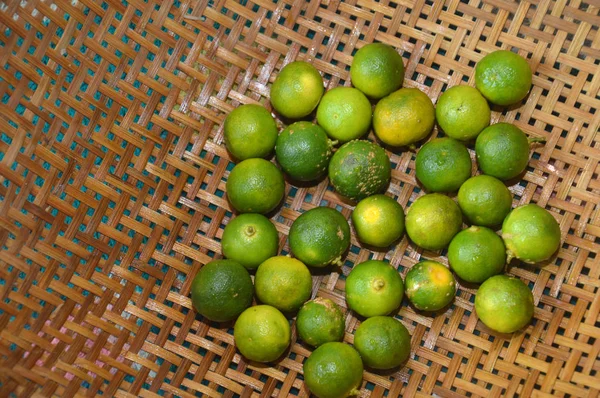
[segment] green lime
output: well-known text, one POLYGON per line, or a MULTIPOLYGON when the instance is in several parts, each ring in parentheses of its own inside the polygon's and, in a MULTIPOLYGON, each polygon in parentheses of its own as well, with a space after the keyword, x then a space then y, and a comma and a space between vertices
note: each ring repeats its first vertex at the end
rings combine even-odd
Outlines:
POLYGON ((304 381, 309 390, 318 398, 342 398, 358 396, 362 380, 363 368, 363 364, 359 353, 349 345, 341 342, 328 342, 315 349, 309 357, 305 360, 303 367, 304 381))
POLYGON ((544 261, 550 258, 559 249, 561 238, 561 232, 559 224, 550 212, 535 204, 528 204, 516 208, 508 214, 503 223, 502 228, 502 238, 506 246, 509 263, 512 258, 516 258, 524 262, 532 264, 544 261))
POLYGON ((359 138, 367 133, 371 125, 372 113, 371 104, 362 92, 357 89, 349 87, 337 87, 325 93, 317 109, 317 121, 323 128, 331 138, 340 142, 345 142, 359 138))
POLYGON ((494 177, 485 175, 479 175, 469 179, 463 183, 458 192, 457 201, 463 213, 470 222, 475 225, 491 227, 501 224, 504 219, 511 209, 512 203, 512 196, 510 192, 503 182, 494 177))
POLYGON ((526 284, 519 279, 503 275, 496 275, 486 280, 479 288, 475 297, 475 307, 477 315, 482 322, 491 329, 503 333, 511 333, 520 329, 529 324, 533 316, 534 310, 534 302, 532 293, 529 289, 526 284))
POLYGON ((310 298, 312 287, 312 278, 309 270, 302 262, 296 259, 285 256, 275 256, 265 261, 258 267, 255 277, 255 289, 258 299, 264 304, 270 305, 284 312, 296 311, 310 298))
POLYGON ((250 158, 261 158, 266 157, 273 152, 278 134, 277 124, 267 109, 262 106, 254 104, 248 104, 240 106, 229 113, 224 122, 224 138, 226 147, 237 160, 244 160, 250 158))
POLYGON ((276 148, 276 157, 284 172, 297 181, 314 181, 326 175, 329 162, 332 155, 332 148, 335 143, 328 139, 326 132, 319 125, 304 121, 300 121, 289 126, 281 133, 277 139, 276 148))
POLYGON ((372 43, 364 46, 355 53, 350 69, 352 84, 370 98, 377 99, 382 98, 399 89, 402 85, 404 78, 404 67, 402 58, 396 50, 389 45, 382 43, 372 43))
POLYGON ((358 239, 363 243, 377 247, 387 247, 400 238, 404 232, 404 224, 405 218, 403 209, 399 203, 394 199, 382 194, 378 194, 365 198, 359 202, 352 213, 352 220, 358 239))
POLYGON ((415 163, 416 177, 428 191, 435 192, 453 192, 458 190, 459 188, 471 175, 472 162, 468 150, 462 143, 452 138, 445 137, 434 139, 423 146, 417 154, 415 163))
POLYGON ((199 314, 213 321, 222 322, 233 320, 244 310, 251 305, 254 289, 249 273, 243 266, 232 260, 214 260, 204 265, 198 272, 192 281, 191 290, 191 298, 193 306, 199 314))
POLYGON ((260 214, 250 213, 246 213, 238 216, 230 220, 223 232, 221 243, 223 255, 227 258, 234 260, 238 262, 249 270, 257 268, 261 263, 271 257, 276 255, 278 251, 279 241, 278 233, 274 225, 264 216, 260 214))
POLYGON ((347 220, 340 212, 332 208, 326 207, 316 207, 301 214, 293 223, 289 231, 289 243, 292 254, 307 265, 313 267, 324 267, 331 264, 341 264, 341 260, 343 253, 350 247, 350 228, 347 220))
POLYGON ((291 329, 288 321, 282 313, 274 307, 267 305, 257 305, 246 309, 238 318, 234 326, 234 338, 235 344, 243 356, 250 360, 261 362, 269 362, 274 361, 280 357, 289 346, 291 339, 291 329))
POLYGON ((324 87, 322 78, 317 69, 312 65, 303 61, 297 61, 288 64, 282 69, 271 87, 270 96, 271 102, 276 111, 286 118, 297 119, 307 116, 316 108, 324 92, 324 87))
POLYGON ((405 221, 406 227, 406 231, 409 237, 416 245, 429 250, 439 250, 445 248, 460 230, 462 226, 462 214, 459 207, 453 200, 446 196, 438 193, 434 193, 419 197, 408 209, 405 221))
POLYGON ((525 169, 529 160, 529 142, 526 135, 517 127, 511 124, 505 123, 497 123, 486 128, 477 138, 475 148, 476 155, 479 166, 484 174, 492 176, 502 180, 507 180, 515 177, 521 174, 525 169))
POLYGON ((331 184, 339 194, 353 201, 358 201, 366 197, 385 191, 391 179, 391 166, 389 158, 384 149, 377 145, 371 142, 362 140, 355 140, 342 145, 334 154, 330 162, 328 172, 331 184))
POLYGON ((369 317, 381 315, 386 315, 397 309, 400 305, 404 294, 404 285, 401 277, 397 270, 388 263, 378 260, 371 260, 355 265, 346 279, 345 288, 346 300, 350 308, 363 317, 369 317))
POLYGON ((375 108, 373 116, 373 127, 376 135, 383 142, 391 146, 404 146, 413 144, 423 139, 429 135, 433 128, 435 121, 435 110, 433 104, 427 95, 421 91, 415 88, 403 88, 392 93, 378 102, 375 108))
POLYGON ((400 365, 407 360, 410 354, 410 346, 411 338, 409 333, 404 325, 394 318, 386 316, 375 316, 368 319, 361 323, 354 335, 354 346, 359 353, 365 365, 375 369, 390 369, 400 365))
POLYGON ((272 163, 266 160, 258 158, 253 158, 242 161, 235 166, 230 173, 226 185, 226 190, 228 198, 233 207, 241 213, 258 213, 265 214, 276 208, 283 199, 285 191, 285 182, 281 171, 272 163))
POLYGON ((406 294, 413 305, 419 310, 432 311, 436 311, 442 309, 452 302, 456 293, 456 282, 454 276, 447 267, 440 263, 429 260, 424 260, 412 267, 407 273, 405 278, 406 294))
POLYGON ((454 237, 449 246, 447 255, 451 268, 459 277, 468 282, 481 283, 492 276, 502 272, 506 263, 506 255, 504 243, 500 237, 492 230, 484 227, 473 226, 460 232, 454 237))
POLYGON ((342 341, 344 336, 345 326, 344 314, 339 306, 329 299, 318 297, 313 300, 306 302, 301 308, 297 315, 296 326, 299 337, 308 344, 317 347, 327 342, 342 341))
POLYGON ((446 90, 440 97, 436 106, 436 119, 444 132, 450 137, 459 140, 466 141, 476 138, 482 130, 490 124, 491 111, 486 99, 482 96, 478 90, 472 87, 463 85, 459 85, 446 90))
POLYGON ((504 106, 514 104, 520 101, 527 96, 532 84, 532 72, 530 67, 526 60, 518 54, 505 50, 498 50, 487 55, 477 63, 475 71, 475 81, 477 89, 491 102, 495 104, 504 106))

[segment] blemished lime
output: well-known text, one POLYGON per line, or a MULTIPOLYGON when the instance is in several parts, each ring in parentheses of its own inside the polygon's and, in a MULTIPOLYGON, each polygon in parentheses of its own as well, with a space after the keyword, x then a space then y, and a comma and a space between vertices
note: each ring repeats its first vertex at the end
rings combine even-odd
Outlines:
POLYGON ((424 260, 411 268, 407 273, 405 279, 405 291, 407 296, 411 302, 417 309, 427 311, 437 311, 447 306, 454 299, 456 292, 456 282, 453 275, 447 267, 440 263, 429 260, 424 260))
POLYGON ((326 298, 318 297, 313 300, 306 302, 301 308, 297 315, 296 326, 299 337, 308 344, 317 347, 327 342, 342 341, 344 336, 345 326, 344 315, 339 305, 335 304, 332 300, 326 298))

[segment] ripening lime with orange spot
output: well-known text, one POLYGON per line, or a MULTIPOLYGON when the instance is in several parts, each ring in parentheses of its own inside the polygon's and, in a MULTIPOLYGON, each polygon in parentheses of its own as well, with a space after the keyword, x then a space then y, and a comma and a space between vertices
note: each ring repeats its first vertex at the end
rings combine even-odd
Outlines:
POLYGON ((410 269, 406 275, 405 280, 405 291, 407 296, 413 305, 418 309, 428 311, 436 311, 445 307, 454 299, 456 292, 456 282, 452 273, 447 267, 440 263, 428 259, 417 264, 410 269))

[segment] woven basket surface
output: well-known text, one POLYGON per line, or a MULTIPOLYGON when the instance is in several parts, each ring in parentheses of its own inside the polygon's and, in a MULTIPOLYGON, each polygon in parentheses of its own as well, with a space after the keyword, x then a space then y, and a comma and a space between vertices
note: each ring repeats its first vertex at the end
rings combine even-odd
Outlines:
MULTIPOLYGON (((446 88, 460 83, 474 85, 474 66, 485 54, 498 49, 511 49, 526 57, 534 72, 533 88, 521 106, 493 110, 492 120, 514 123, 532 137, 546 138, 546 144, 533 146, 530 164, 522 180, 510 186, 515 206, 532 202, 548 209, 559 222, 564 240, 557 255, 538 268, 514 263, 507 271, 529 284, 535 300, 535 318, 525 330, 506 336, 484 327, 474 312, 474 286, 460 285, 453 306, 439 314, 418 313, 404 303, 396 315, 412 334, 412 352, 406 365, 388 372, 365 372, 360 396, 520 396, 597 397, 600 392, 600 63, 599 4, 595 1, 498 0, 396 1, 347 0, 209 0, 183 1, 135 0, 3 0, 0 9, 0 396, 206 396, 210 397, 309 396, 302 377, 302 363, 312 351, 292 334, 292 346, 282 360, 267 366, 248 361, 235 350, 231 324, 208 323, 193 311, 189 294, 192 276, 206 263, 221 256, 220 241, 224 227, 234 215, 224 192, 228 175, 234 164, 223 144, 223 118, 239 104, 260 103, 270 109, 269 88, 282 67, 293 60, 309 61, 321 71, 327 88, 350 84, 349 67, 357 49, 375 40, 395 46, 406 64, 405 87, 418 87, 435 102, 446 88)), ((314 296, 328 297, 345 308, 344 282, 353 265, 371 258, 387 260, 404 275, 423 256, 448 264, 444 253, 423 251, 404 238, 389 252, 371 252, 354 238, 342 271, 314 276, 314 296)), ((303 212, 316 206, 333 206, 349 217, 353 207, 343 200, 323 181, 317 185, 295 186, 287 182, 285 203, 272 218, 280 234, 280 251, 288 253, 287 234, 293 221, 303 212)), ((389 191, 406 209, 420 194, 414 175, 415 151, 389 151, 393 169, 389 191)), ((345 340, 351 344, 359 319, 347 311, 345 340)))

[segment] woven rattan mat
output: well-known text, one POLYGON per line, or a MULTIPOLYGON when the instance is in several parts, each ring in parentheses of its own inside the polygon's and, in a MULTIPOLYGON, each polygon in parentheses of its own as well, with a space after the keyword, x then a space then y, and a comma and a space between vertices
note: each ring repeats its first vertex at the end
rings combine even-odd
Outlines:
MULTIPOLYGON (((112 0, 1 0, 0 11, 0 396, 98 395, 111 396, 308 396, 302 381, 302 363, 311 351, 295 338, 286 358, 270 367, 248 362, 236 352, 230 324, 206 323, 192 311, 189 293, 191 278, 204 263, 220 256, 220 237, 232 213, 223 190, 233 164, 223 146, 222 120, 238 104, 260 102, 269 108, 269 86, 283 65, 293 60, 310 60, 322 73, 328 88, 348 84, 352 54, 364 44, 378 40, 395 46, 403 55, 407 69, 405 86, 423 89, 435 103, 443 89, 463 82, 472 85, 475 62, 494 49, 513 49, 527 58, 534 72, 534 86, 523 106, 493 112, 492 121, 513 122, 531 136, 547 138, 547 144, 535 147, 524 180, 511 187, 515 205, 535 202, 552 212, 560 223, 564 242, 557 256, 542 268, 514 266, 508 271, 529 283, 535 298, 535 319, 525 331, 506 336, 489 331, 473 314, 473 287, 461 286, 453 306, 438 316, 416 313, 404 304, 397 315, 412 334, 412 353, 406 365, 391 372, 364 373, 362 396, 519 396, 597 397, 600 390, 600 135, 600 22, 598 2, 478 0, 461 1, 271 0, 120 1, 112 0)), ((388 253, 370 252, 354 240, 342 273, 315 276, 313 294, 330 298, 344 306, 344 279, 353 264, 371 258, 386 259, 404 273, 423 256, 447 263, 441 253, 421 251, 405 238, 388 253)), ((323 182, 315 186, 287 186, 287 200, 273 219, 280 233, 280 250, 287 252, 286 235, 293 220, 302 212, 319 205, 333 206, 349 216, 352 209, 323 182)), ((394 171, 389 191, 405 208, 421 194, 415 183, 413 151, 397 151, 390 154, 394 171)), ((358 320, 348 313, 346 341, 351 342, 358 320)))

